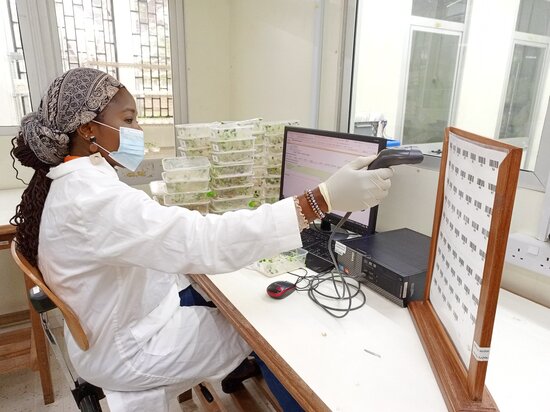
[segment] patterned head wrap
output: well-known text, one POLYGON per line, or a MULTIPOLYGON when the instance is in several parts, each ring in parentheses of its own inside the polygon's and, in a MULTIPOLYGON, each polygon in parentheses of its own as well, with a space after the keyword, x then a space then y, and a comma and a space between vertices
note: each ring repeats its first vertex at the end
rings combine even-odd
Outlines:
POLYGON ((56 165, 62 162, 64 157, 69 153, 69 134, 73 132, 81 125, 89 122, 93 119, 104 109, 114 96, 123 86, 117 79, 102 71, 90 68, 77 68, 68 71, 53 81, 45 95, 42 99, 38 110, 27 115, 21 120, 21 132, 24 140, 40 161, 50 165, 56 165))

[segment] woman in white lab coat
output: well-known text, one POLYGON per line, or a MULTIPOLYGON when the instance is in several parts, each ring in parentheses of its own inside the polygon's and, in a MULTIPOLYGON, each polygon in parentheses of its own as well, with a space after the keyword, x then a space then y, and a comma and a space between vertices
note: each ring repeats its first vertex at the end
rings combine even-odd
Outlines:
POLYGON ((35 171, 12 221, 17 227, 17 248, 31 262, 38 265, 50 287, 78 316, 89 338, 89 351, 80 350, 70 335, 66 333, 69 355, 79 375, 97 386, 116 391, 139 391, 167 385, 177 385, 188 388, 208 378, 220 378, 232 371, 252 350, 215 308, 203 306, 180 306, 179 292, 191 286, 187 273, 220 273, 234 271, 262 258, 301 246, 299 232, 307 223, 330 210, 357 210, 376 205, 386 196, 392 172, 388 169, 362 170, 373 159, 360 158, 340 170, 318 188, 312 188, 310 200, 304 195, 261 206, 256 210, 243 210, 219 215, 205 215, 177 207, 164 207, 152 200, 143 192, 130 187, 118 179, 115 167, 137 168, 143 156, 143 133, 138 123, 135 101, 122 84, 108 74, 93 69, 81 68, 68 71, 54 81, 45 95, 38 110, 24 117, 19 134, 13 140, 12 156, 35 171))

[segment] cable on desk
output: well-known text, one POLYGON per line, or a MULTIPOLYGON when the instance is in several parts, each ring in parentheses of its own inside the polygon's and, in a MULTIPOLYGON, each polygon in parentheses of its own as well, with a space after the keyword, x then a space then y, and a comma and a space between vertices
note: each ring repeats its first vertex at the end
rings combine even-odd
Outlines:
POLYGON ((296 290, 307 291, 311 300, 332 316, 338 318, 344 318, 349 312, 361 308, 366 302, 366 297, 357 279, 344 273, 340 268, 337 262, 331 247, 335 234, 348 219, 352 212, 348 212, 338 223, 333 229, 328 241, 328 249, 335 269, 313 275, 307 275, 306 269, 299 269, 303 271, 302 275, 292 272, 288 273, 297 277, 296 283, 296 290), (342 308, 329 305, 320 301, 321 298, 347 302, 347 308, 342 308), (331 282, 336 295, 329 294, 325 292, 321 292, 320 287, 326 282, 331 282), (359 299, 359 303, 353 304, 355 298, 359 299))

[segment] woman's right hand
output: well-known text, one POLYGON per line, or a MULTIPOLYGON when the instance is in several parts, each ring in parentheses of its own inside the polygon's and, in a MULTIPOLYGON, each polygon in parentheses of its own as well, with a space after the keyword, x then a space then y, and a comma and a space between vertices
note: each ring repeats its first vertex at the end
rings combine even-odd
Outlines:
POLYGON ((376 155, 366 157, 359 157, 338 170, 325 181, 318 186, 328 206, 329 210, 347 211, 351 212, 366 209, 377 205, 386 197, 391 186, 390 178, 393 176, 393 171, 389 168, 383 168, 371 170, 367 169, 368 165, 376 158, 376 155))

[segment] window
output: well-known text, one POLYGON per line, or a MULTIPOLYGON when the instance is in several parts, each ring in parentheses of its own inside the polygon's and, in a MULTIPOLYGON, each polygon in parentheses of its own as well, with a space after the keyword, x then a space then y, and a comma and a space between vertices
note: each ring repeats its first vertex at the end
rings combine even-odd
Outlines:
POLYGON ((436 142, 441 141, 444 128, 449 124, 449 119, 455 82, 455 77, 458 61, 458 50, 460 37, 456 35, 425 31, 415 28, 412 34, 412 39, 405 106, 405 112, 403 130, 403 144, 412 144, 436 142))
MULTIPOLYGON (((387 122, 385 136, 399 141, 405 145, 417 145, 425 154, 440 155, 445 126, 454 126, 486 137, 506 139, 510 143, 523 148, 522 168, 534 172, 530 175, 522 173, 523 186, 543 189, 550 167, 546 161, 550 153, 539 154, 539 147, 548 153, 550 145, 540 144, 545 118, 550 118, 550 80, 548 75, 550 58, 550 2, 543 0, 516 0, 509 2, 491 2, 459 0, 418 0, 391 3, 375 0, 360 0, 359 4, 356 47, 354 54, 354 78, 348 130, 355 130, 355 124, 366 115, 376 113, 376 117, 387 122), (372 16, 383 23, 391 20, 392 24, 374 24, 372 16)), ((436 167, 439 162, 427 161, 436 167)), ((488 160, 478 159, 481 164, 488 160)))
POLYGON ((131 19, 132 23, 133 53, 134 61, 140 63, 141 67, 135 69, 135 84, 137 103, 142 116, 148 118, 173 118, 173 112, 171 86, 170 53, 170 43, 168 21, 168 6, 166 0, 154 1, 135 0, 130 2, 131 19))
POLYGON ((56 12, 64 70, 76 67, 93 67, 107 72, 120 80, 135 97, 141 122, 146 124, 173 123, 173 109, 168 8, 168 0, 130 0, 113 2, 113 0, 55 0, 56 12))
POLYGON ((0 100, 3 108, 0 112, 0 126, 14 126, 19 125, 20 121, 23 116, 31 111, 31 105, 29 97, 29 91, 26 68, 22 45, 15 0, 0 0, 0 29, 3 34, 0 44, 0 75, 3 79, 0 88, 0 100))
POLYGON ((548 95, 549 86, 544 86, 547 82, 548 62, 548 50, 550 42, 550 3, 544 0, 521 0, 518 10, 509 70, 506 82, 506 92, 502 106, 498 135, 499 139, 510 139, 511 143, 525 147, 524 160, 524 167, 530 169, 534 168, 540 142, 544 113, 541 109, 548 95))
POLYGON ((448 21, 460 22, 464 23, 467 1, 468 0, 413 0, 412 11, 412 15, 448 21))

